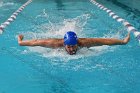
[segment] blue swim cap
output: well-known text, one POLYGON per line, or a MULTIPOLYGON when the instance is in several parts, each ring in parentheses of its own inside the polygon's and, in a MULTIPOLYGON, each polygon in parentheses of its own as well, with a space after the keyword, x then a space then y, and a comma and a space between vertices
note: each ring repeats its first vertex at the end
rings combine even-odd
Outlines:
POLYGON ((64 45, 76 45, 77 43, 78 38, 77 37, 76 33, 71 31, 68 31, 64 36, 64 45))

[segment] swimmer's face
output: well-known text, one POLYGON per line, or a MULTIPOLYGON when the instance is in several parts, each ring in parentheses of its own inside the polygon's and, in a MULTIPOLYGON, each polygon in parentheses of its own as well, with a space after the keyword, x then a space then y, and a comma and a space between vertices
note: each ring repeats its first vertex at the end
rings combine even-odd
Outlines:
POLYGON ((78 46, 76 45, 65 45, 65 48, 67 52, 71 55, 76 54, 78 46))

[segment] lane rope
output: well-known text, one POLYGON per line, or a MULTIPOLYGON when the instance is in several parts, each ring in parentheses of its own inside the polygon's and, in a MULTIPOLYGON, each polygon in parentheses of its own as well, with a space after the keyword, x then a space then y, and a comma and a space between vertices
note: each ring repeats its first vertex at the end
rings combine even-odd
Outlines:
POLYGON ((23 4, 20 8, 13 13, 5 22, 0 25, 0 34, 2 34, 3 33, 5 28, 9 25, 12 23, 10 22, 13 22, 16 18, 19 13, 22 12, 22 11, 26 6, 32 2, 32 0, 28 0, 27 2, 23 4))
POLYGON ((95 1, 96 0, 91 0, 89 1, 98 7, 98 8, 106 12, 106 14, 107 12, 109 16, 114 19, 118 22, 122 23, 122 25, 124 25, 127 29, 128 32, 133 32, 135 37, 136 37, 140 44, 140 32, 139 32, 134 28, 136 27, 134 27, 126 20, 120 17, 115 13, 111 10, 107 8, 101 4, 95 1))

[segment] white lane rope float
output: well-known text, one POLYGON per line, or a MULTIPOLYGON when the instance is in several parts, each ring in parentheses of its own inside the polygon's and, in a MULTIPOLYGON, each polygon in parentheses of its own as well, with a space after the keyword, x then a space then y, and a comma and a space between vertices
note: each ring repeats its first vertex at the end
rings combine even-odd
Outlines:
POLYGON ((118 22, 122 23, 127 29, 128 32, 133 32, 135 37, 136 37, 140 44, 140 32, 139 32, 134 28, 136 27, 134 27, 126 20, 120 17, 111 10, 107 8, 101 4, 97 2, 94 0, 90 0, 90 2, 91 2, 95 5, 100 9, 108 13, 110 17, 114 19, 118 22))
POLYGON ((2 34, 3 33, 5 28, 9 25, 12 23, 10 22, 13 22, 16 18, 19 13, 22 12, 22 11, 26 6, 32 2, 32 0, 28 0, 27 2, 23 4, 20 8, 13 13, 5 22, 0 25, 0 34, 2 34))

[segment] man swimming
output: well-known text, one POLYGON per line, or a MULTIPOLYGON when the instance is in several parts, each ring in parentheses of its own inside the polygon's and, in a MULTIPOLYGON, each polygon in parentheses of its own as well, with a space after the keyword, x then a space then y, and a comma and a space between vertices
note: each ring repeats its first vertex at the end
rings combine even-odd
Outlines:
POLYGON ((111 38, 78 38, 75 32, 71 31, 68 31, 64 36, 64 38, 62 39, 51 38, 49 39, 42 39, 28 40, 24 40, 23 42, 23 35, 19 35, 18 38, 18 42, 20 46, 39 46, 51 48, 65 47, 65 49, 68 53, 69 54, 71 55, 76 54, 78 47, 91 47, 95 46, 110 45, 124 45, 128 43, 130 38, 130 33, 128 33, 128 35, 122 40, 111 38))

